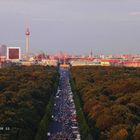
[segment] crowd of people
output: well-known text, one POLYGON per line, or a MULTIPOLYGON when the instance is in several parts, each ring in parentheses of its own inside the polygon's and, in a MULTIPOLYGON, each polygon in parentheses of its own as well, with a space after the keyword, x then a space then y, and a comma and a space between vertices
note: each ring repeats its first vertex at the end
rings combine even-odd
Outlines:
POLYGON ((67 69, 60 69, 60 81, 57 93, 56 92, 54 106, 52 116, 52 121, 50 125, 49 130, 47 134, 48 134, 48 139, 51 140, 80 140, 80 134, 78 126, 76 111, 74 102, 73 97, 73 93, 72 93, 70 84, 69 79, 69 70, 67 69))

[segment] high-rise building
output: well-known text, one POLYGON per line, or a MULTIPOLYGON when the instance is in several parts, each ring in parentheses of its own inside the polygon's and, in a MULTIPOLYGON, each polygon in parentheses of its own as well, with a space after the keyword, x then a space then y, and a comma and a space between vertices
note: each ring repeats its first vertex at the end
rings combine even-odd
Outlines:
POLYGON ((0 48, 0 62, 2 62, 6 61, 7 50, 7 46, 5 45, 1 45, 0 48))
POLYGON ((5 45, 1 45, 0 48, 0 56, 6 56, 7 52, 7 46, 5 45))
POLYGON ((21 58, 21 54, 20 47, 7 47, 7 60, 13 60, 14 61, 22 59, 21 58))

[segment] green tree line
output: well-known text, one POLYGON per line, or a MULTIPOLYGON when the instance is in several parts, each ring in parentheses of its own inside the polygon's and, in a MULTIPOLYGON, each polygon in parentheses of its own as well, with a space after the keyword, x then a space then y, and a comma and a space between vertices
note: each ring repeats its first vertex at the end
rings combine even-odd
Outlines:
POLYGON ((86 118, 86 119, 94 140, 139 140, 140 138, 140 81, 140 68, 108 67, 85 66, 81 67, 71 67, 72 78, 75 84, 77 94, 81 103, 82 109, 86 118))
POLYGON ((53 93, 56 88, 56 83, 58 80, 58 73, 57 69, 53 67, 35 66, 25 67, 27 66, 14 66, 16 67, 6 68, 0 69, 0 140, 32 140, 34 139, 40 125, 40 122, 46 111, 46 107, 48 104, 53 93))

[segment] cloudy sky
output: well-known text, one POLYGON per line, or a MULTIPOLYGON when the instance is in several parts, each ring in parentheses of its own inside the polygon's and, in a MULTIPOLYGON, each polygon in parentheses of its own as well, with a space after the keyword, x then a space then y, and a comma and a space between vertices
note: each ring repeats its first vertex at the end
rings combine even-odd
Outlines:
POLYGON ((23 52, 25 49, 25 33, 26 27, 29 27, 31 32, 30 39, 30 51, 35 52, 44 51, 48 53, 55 53, 61 51, 69 53, 80 54, 89 54, 92 48, 93 54, 111 54, 134 53, 140 53, 140 0, 0 0, 0 44, 6 44, 10 46, 18 46, 22 47, 23 52))

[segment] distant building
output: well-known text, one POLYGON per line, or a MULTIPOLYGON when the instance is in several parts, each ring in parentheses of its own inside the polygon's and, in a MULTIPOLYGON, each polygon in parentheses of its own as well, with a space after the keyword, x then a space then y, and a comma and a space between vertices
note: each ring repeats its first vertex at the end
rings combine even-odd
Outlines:
POLYGON ((21 59, 21 54, 20 47, 7 47, 7 60, 16 61, 21 59))
POLYGON ((76 61, 72 61, 69 63, 73 66, 83 66, 87 65, 86 61, 82 60, 74 60, 76 61))
POLYGON ((1 45, 0 48, 0 62, 2 62, 6 61, 7 50, 7 46, 5 45, 1 45))
POLYGON ((101 62, 101 66, 120 66, 120 62, 123 61, 121 59, 113 58, 109 59, 102 59, 101 62))
POLYGON ((42 65, 47 66, 47 65, 50 66, 57 66, 58 65, 58 61, 56 60, 47 59, 43 59, 41 62, 42 65))
POLYGON ((73 66, 84 66, 88 65, 99 66, 100 64, 100 62, 99 61, 89 60, 74 60, 69 63, 73 66))
POLYGON ((5 45, 1 45, 0 48, 0 56, 6 56, 7 52, 7 46, 5 45))
POLYGON ((111 66, 111 64, 109 60, 101 60, 101 66, 111 66))
POLYGON ((128 62, 123 62, 122 65, 126 67, 140 67, 140 61, 126 61, 128 62))
POLYGON ((0 62, 5 62, 6 60, 6 56, 0 56, 0 62))
POLYGON ((63 68, 70 68, 70 65, 68 64, 60 64, 60 67, 63 68))
POLYGON ((23 61, 22 60, 21 65, 28 66, 34 65, 34 63, 30 61, 23 61))

